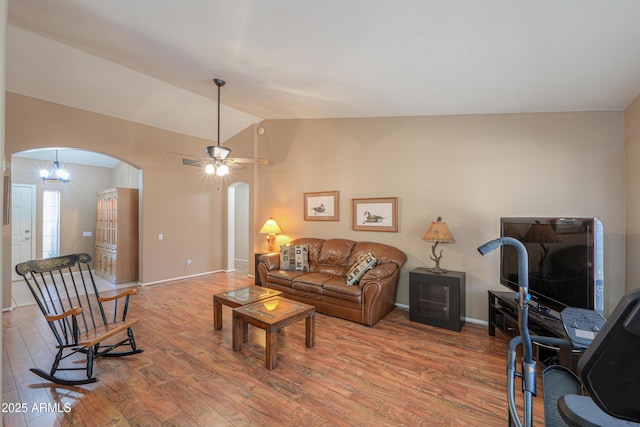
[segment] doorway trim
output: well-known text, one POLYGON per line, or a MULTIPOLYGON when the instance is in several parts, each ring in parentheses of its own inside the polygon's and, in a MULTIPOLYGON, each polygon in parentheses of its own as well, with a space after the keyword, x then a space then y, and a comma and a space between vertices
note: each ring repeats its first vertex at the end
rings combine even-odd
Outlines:
POLYGON ((239 236, 236 234, 236 227, 243 224, 236 224, 236 218, 240 215, 246 219, 246 242, 244 242, 247 250, 245 256, 248 264, 250 258, 249 249, 250 238, 249 233, 250 216, 249 203, 249 184, 245 182, 239 181, 228 186, 227 191, 227 246, 226 271, 235 271, 235 262, 236 258, 235 254, 239 236), (246 196, 241 200, 236 190, 240 188, 246 188, 247 191, 243 192, 246 196), (245 212, 237 212, 244 205, 245 212))

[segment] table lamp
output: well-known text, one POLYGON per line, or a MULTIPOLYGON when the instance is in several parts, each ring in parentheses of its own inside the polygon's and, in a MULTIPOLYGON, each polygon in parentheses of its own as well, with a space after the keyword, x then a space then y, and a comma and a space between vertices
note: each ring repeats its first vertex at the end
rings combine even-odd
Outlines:
POLYGON ((260 229, 259 233, 264 234, 268 234, 267 238, 268 248, 268 252, 275 252, 275 234, 283 233, 282 232, 276 221, 271 216, 265 223, 261 229, 260 229))
POLYGON ((423 237, 425 241, 435 242, 432 246, 432 254, 430 257, 435 263, 435 267, 427 269, 432 272, 439 274, 446 273, 446 270, 440 268, 439 263, 442 256, 442 250, 440 250, 440 254, 436 256, 436 247, 438 243, 451 243, 455 242, 453 235, 444 221, 442 221, 442 217, 439 216, 436 221, 432 222, 423 237))

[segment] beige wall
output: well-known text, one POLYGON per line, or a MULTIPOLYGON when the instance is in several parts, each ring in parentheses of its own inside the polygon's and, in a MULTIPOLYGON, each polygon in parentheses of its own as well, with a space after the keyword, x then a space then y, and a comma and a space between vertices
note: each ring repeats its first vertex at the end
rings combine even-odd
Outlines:
MULTIPOLYGON (((201 169, 183 166, 181 157, 169 155, 164 152, 203 153, 205 145, 211 145, 211 141, 187 136, 14 94, 7 92, 7 125, 5 155, 24 150, 48 147, 62 147, 81 148, 106 154, 124 161, 142 170, 140 253, 140 281, 145 284, 221 270, 226 246, 226 238, 223 226, 226 222, 225 203, 226 185, 239 181, 253 183, 254 169, 250 167, 234 172, 222 182, 204 175, 201 169), (192 260, 192 266, 185 265, 187 258, 192 260), (164 240, 158 240, 158 233, 164 234, 164 240)), ((253 127, 239 137, 240 142, 247 141, 248 146, 236 149, 234 140, 227 144, 234 149, 234 155, 249 157, 253 150, 253 127)))
POLYGON ((625 150, 626 172, 626 212, 627 218, 626 227, 626 287, 627 291, 640 287, 640 244, 640 129, 640 95, 625 109, 625 150))
POLYGON ((249 243, 254 252, 264 250, 264 236, 256 233, 267 218, 273 216, 284 230, 277 244, 298 236, 341 237, 385 242, 400 248, 410 257, 401 276, 397 302, 408 305, 408 271, 432 263, 427 257, 431 246, 420 239, 431 221, 442 214, 458 242, 444 246, 443 268, 467 272, 467 317, 486 320, 486 290, 503 288, 498 283, 498 254, 481 257, 475 248, 498 235, 500 216, 597 216, 605 223, 606 305, 610 308, 624 294, 625 216, 623 112, 565 113, 389 118, 264 121, 265 134, 258 135, 252 126, 225 144, 233 148, 235 157, 268 157, 270 164, 237 170, 220 185, 204 177, 199 169, 181 166, 181 157, 166 155, 165 151, 199 153, 211 142, 9 93, 7 97, 7 123, 6 154, 28 149, 59 146, 92 149, 126 161, 142 170, 141 221, 141 282, 150 283, 226 268, 226 186, 237 181, 249 182, 253 232, 249 243), (351 230, 351 198, 397 196, 399 198, 399 233, 356 232, 351 230), (340 222, 306 222, 302 220, 303 192, 340 190, 340 222), (164 241, 157 240, 158 233, 164 233, 164 241), (186 259, 192 259, 193 265, 186 267, 186 259))
MULTIPOLYGON (((270 165, 259 172, 256 218, 274 217, 285 232, 276 240, 279 245, 293 238, 307 236, 326 238, 335 237, 377 241, 397 246, 409 256, 401 276, 397 303, 408 304, 408 272, 414 268, 433 264, 428 258, 431 246, 421 239, 430 222, 441 214, 456 238, 456 243, 443 245, 442 268, 467 272, 467 317, 487 320, 487 289, 507 290, 498 283, 499 252, 483 257, 476 251, 479 245, 499 236, 499 217, 504 216, 549 216, 600 217, 605 227, 606 286, 605 307, 612 307, 624 293, 625 216, 623 112, 589 112, 423 117, 264 121, 261 125, 266 131, 259 138, 259 154, 270 159, 270 165), (399 197, 399 233, 352 231, 352 198, 399 197), (304 222, 303 217, 303 192, 340 190, 340 220, 336 222, 304 222)), ((256 234, 255 242, 262 242, 261 236, 256 234)))

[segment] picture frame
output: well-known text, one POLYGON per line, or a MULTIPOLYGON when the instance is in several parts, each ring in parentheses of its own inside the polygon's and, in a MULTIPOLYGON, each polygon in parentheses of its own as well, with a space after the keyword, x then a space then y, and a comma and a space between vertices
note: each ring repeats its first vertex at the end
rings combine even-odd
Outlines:
POLYGON ((339 221, 339 191, 326 191, 324 192, 314 192, 304 193, 304 221, 339 221))
POLYGON ((358 231, 367 231, 398 232, 398 197, 387 197, 385 198, 356 198, 352 199, 353 208, 352 211, 352 229, 358 231))

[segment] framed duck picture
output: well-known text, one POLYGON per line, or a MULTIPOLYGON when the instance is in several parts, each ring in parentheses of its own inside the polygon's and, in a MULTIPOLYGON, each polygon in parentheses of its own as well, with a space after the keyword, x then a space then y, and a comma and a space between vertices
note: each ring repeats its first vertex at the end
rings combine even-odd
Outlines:
POLYGON ((304 220, 309 221, 339 221, 339 191, 328 191, 326 192, 320 192, 304 193, 304 220))
POLYGON ((353 203, 353 216, 352 229, 358 231, 377 231, 398 232, 398 216, 397 197, 389 197, 387 198, 364 198, 352 199, 353 203))

